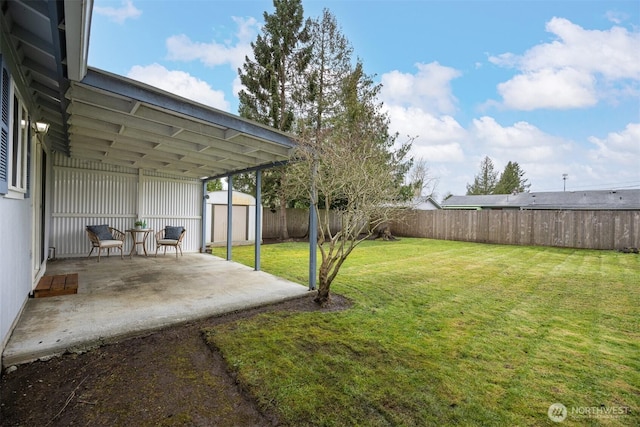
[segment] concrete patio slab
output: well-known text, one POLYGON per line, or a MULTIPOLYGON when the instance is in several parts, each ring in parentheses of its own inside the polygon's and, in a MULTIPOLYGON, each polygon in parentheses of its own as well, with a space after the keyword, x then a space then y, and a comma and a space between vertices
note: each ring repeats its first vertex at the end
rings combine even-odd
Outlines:
POLYGON ((78 294, 29 299, 2 355, 3 367, 29 362, 71 351, 79 351, 132 336, 140 335, 168 326, 304 296, 309 292, 308 287, 207 254, 186 254, 180 258, 168 254, 156 257, 135 256, 122 260, 119 256, 103 257, 99 263, 96 258, 76 258, 48 262, 47 275, 79 273, 78 294))

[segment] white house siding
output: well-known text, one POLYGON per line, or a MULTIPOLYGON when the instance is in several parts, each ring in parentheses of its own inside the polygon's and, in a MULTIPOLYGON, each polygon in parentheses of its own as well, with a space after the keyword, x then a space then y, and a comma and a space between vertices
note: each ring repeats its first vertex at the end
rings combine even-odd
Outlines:
MULTIPOLYGON (((133 227, 135 220, 139 218, 146 220, 148 227, 159 230, 168 225, 182 225, 188 230, 183 243, 183 251, 199 251, 199 243, 201 216, 202 185, 198 180, 159 176, 154 176, 149 172, 129 168, 75 160, 56 154, 54 158, 53 199, 50 246, 56 247, 56 257, 71 257, 86 256, 91 248, 85 229, 86 224, 108 224, 122 231, 133 227)), ((147 248, 155 248, 154 236, 150 236, 147 242, 147 248)), ((131 248, 131 239, 128 235, 124 251, 128 252, 131 248)))
POLYGON ((0 196, 0 258, 0 351, 3 350, 14 322, 20 313, 32 288, 31 266, 32 252, 31 228, 32 215, 30 199, 21 200, 4 198, 0 196))

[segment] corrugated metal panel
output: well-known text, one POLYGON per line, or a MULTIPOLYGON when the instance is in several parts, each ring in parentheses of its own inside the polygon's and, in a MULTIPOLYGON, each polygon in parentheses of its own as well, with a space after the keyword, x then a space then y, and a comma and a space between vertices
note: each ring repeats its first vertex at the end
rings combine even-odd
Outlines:
MULTIPOLYGON (((69 257, 87 255, 92 248, 86 235, 85 226, 91 224, 108 224, 124 232, 133 226, 137 218, 146 219, 148 227, 157 231, 162 229, 167 225, 182 225, 188 230, 183 243, 183 251, 198 251, 200 246, 200 235, 202 187, 198 180, 171 179, 139 174, 137 170, 85 162, 73 161, 57 155, 54 177, 52 200, 51 246, 56 247, 57 257, 69 257)), ((155 235, 151 235, 147 242, 147 249, 155 253, 155 235)), ((132 248, 132 238, 128 235, 125 248, 127 254, 132 248)))
MULTIPOLYGON (((84 163, 83 168, 79 169, 68 166, 60 167, 54 167, 54 181, 52 199, 52 218, 50 246, 56 247, 56 253, 58 257, 85 255, 90 251, 91 246, 85 232, 85 226, 92 224, 108 224, 123 231, 129 227, 135 217, 135 209, 137 202, 138 174, 87 169, 84 163)), ((66 164, 73 163, 67 161, 61 162, 57 162, 66 164)))
MULTIPOLYGON (((147 220, 147 225, 157 231, 162 230, 166 225, 186 227, 187 232, 182 244, 184 251, 198 251, 200 246, 201 203, 202 199, 202 186, 199 181, 161 178, 157 177, 144 176, 142 185, 144 197, 141 202, 140 216, 147 220)), ((150 240, 149 246, 155 251, 155 235, 150 240)))
POLYGON ((66 156, 60 153, 54 153, 53 161, 54 163, 54 167, 67 167, 77 169, 86 169, 96 171, 114 172, 121 173, 125 173, 134 175, 138 175, 138 170, 134 168, 129 168, 122 166, 93 162, 66 156))
POLYGON ((114 173, 64 168, 55 168, 53 211, 53 215, 72 215, 118 217, 135 215, 135 208, 137 197, 137 175, 114 174, 114 173))
POLYGON ((144 178, 141 190, 145 196, 141 202, 140 215, 150 217, 159 216, 167 218, 186 219, 201 218, 202 187, 199 181, 191 182, 145 177, 144 178))

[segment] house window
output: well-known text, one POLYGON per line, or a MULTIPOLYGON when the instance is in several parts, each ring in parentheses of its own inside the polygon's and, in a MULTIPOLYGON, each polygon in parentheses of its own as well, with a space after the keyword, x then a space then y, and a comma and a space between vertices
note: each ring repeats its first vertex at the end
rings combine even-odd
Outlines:
POLYGON ((10 155, 11 161, 9 165, 10 177, 9 189, 21 193, 26 193, 27 187, 27 156, 30 122, 27 111, 14 86, 13 87, 13 109, 11 130, 12 130, 10 155))
POLYGON ((29 155, 31 134, 30 129, 30 120, 27 108, 10 76, 8 70, 2 62, 2 56, 0 56, 1 69, 0 84, 1 106, 0 123, 0 194, 10 198, 28 198, 29 164, 29 155))

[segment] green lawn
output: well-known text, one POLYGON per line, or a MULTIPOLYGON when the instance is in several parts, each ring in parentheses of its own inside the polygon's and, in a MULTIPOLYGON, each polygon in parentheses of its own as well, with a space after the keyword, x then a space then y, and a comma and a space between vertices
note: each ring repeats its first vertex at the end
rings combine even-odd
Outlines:
MULTIPOLYGON (((640 256, 618 252, 492 245, 408 238, 393 242, 365 242, 348 258, 331 290, 352 299, 354 306, 346 311, 319 313, 270 313, 207 330, 207 339, 222 351, 231 368, 264 408, 276 411, 285 424, 295 426, 414 426, 435 425, 522 426, 561 425, 640 425, 640 256), (553 423, 546 414, 550 405, 557 402, 566 405, 569 414, 562 424, 553 423), (589 419, 587 412, 599 411, 589 419)), ((307 283, 308 244, 263 245, 262 270, 301 283, 307 283)), ((253 247, 233 248, 234 260, 252 265, 253 247)))

